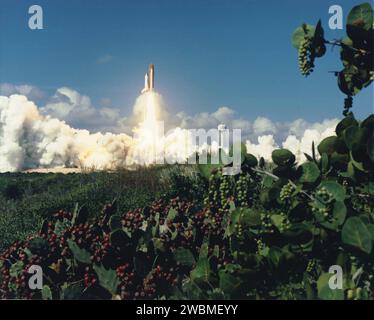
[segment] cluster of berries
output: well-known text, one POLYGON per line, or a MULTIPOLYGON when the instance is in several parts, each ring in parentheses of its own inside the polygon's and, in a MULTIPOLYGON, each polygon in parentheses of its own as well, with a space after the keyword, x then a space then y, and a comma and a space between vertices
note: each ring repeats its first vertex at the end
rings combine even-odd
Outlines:
POLYGON ((302 75, 307 76, 308 76, 313 72, 314 64, 314 56, 311 51, 311 40, 309 37, 305 36, 303 40, 301 41, 298 52, 299 69, 302 75))
POLYGON ((248 192, 249 180, 249 176, 246 174, 241 174, 238 179, 236 183, 236 188, 237 200, 242 207, 246 206, 248 201, 248 192))
POLYGON ((280 192, 280 199, 283 203, 284 202, 288 201, 291 197, 295 189, 293 185, 290 183, 286 183, 282 188, 280 192))

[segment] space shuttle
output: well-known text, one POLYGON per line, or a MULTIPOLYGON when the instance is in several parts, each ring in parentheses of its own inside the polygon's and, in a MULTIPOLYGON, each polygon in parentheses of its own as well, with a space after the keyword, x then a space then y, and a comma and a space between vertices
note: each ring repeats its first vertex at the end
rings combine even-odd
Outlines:
POLYGON ((154 89, 154 65, 152 64, 150 64, 148 68, 148 72, 145 75, 145 82, 144 89, 140 92, 143 93, 155 90, 154 89))

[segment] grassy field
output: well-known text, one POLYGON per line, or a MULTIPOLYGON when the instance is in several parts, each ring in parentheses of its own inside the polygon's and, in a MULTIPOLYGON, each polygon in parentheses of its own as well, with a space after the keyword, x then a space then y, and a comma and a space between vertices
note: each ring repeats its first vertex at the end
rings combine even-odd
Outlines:
MULTIPOLYGON (((179 173, 186 170, 181 167, 163 167, 143 168, 134 171, 120 170, 109 172, 63 173, 6 173, 0 174, 0 251, 16 240, 22 240, 28 235, 38 230, 44 218, 61 209, 72 211, 76 204, 80 206, 85 205, 91 214, 100 212, 104 205, 117 199, 119 212, 124 212, 131 209, 144 206, 166 193, 173 197, 173 190, 177 192, 189 192, 180 185, 186 182, 178 181, 179 173), (179 184, 177 188, 172 188, 172 184, 179 184)), ((188 174, 193 174, 193 169, 190 169, 188 174)))

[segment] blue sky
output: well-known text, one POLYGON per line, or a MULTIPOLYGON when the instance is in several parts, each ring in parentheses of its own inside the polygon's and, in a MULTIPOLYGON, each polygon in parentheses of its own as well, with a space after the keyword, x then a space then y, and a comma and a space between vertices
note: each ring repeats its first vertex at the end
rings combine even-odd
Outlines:
MULTIPOLYGON (((134 102, 143 86, 145 72, 149 63, 154 63, 156 67, 156 90, 162 94, 171 113, 182 111, 191 114, 203 111, 212 112, 221 106, 227 106, 235 110, 240 117, 252 119, 262 115, 276 121, 289 121, 299 118, 314 121, 341 116, 344 95, 338 89, 335 77, 327 71, 342 69, 337 48, 316 62, 317 68, 310 78, 305 79, 298 73, 297 54, 290 41, 293 30, 303 22, 315 24, 320 17, 329 40, 343 36, 342 31, 328 30, 328 7, 336 3, 342 6, 345 18, 351 7, 363 1, 343 0, 286 1, 210 0, 131 0, 52 0, 1 0, 0 13, 0 83, 31 84, 51 95, 62 86, 70 87, 90 97, 96 107, 100 108, 103 99, 110 99, 112 106, 130 114, 134 102), (33 4, 40 4, 44 11, 44 30, 33 31, 28 28, 28 7, 33 4)), ((363 118, 373 112, 373 86, 356 97, 354 111, 358 118, 363 118)))

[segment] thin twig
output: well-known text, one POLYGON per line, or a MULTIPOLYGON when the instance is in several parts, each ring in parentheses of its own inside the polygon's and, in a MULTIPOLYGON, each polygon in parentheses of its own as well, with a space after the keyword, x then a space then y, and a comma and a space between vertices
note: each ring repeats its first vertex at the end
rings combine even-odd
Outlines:
POLYGON ((362 54, 368 54, 371 52, 363 49, 358 49, 351 46, 343 43, 342 41, 337 40, 333 41, 325 40, 324 41, 325 44, 329 44, 334 46, 338 46, 345 47, 353 51, 358 52, 362 54))
MULTIPOLYGON (((254 168, 252 170, 259 173, 267 175, 275 179, 275 180, 279 180, 280 178, 277 176, 269 172, 254 168)), ((314 201, 314 198, 304 191, 302 190, 299 191, 310 199, 314 201)), ((298 186, 289 179, 288 182, 296 189, 297 187, 298 186)))
POLYGON ((279 180, 280 178, 277 176, 269 172, 254 168, 252 168, 252 170, 258 173, 267 175, 275 179, 275 180, 279 180))
MULTIPOLYGON (((311 200, 314 201, 314 198, 306 192, 301 189, 300 192, 306 196, 311 200)), ((290 180, 288 180, 291 185, 296 189, 297 187, 298 186, 294 183, 289 179, 290 180)))

